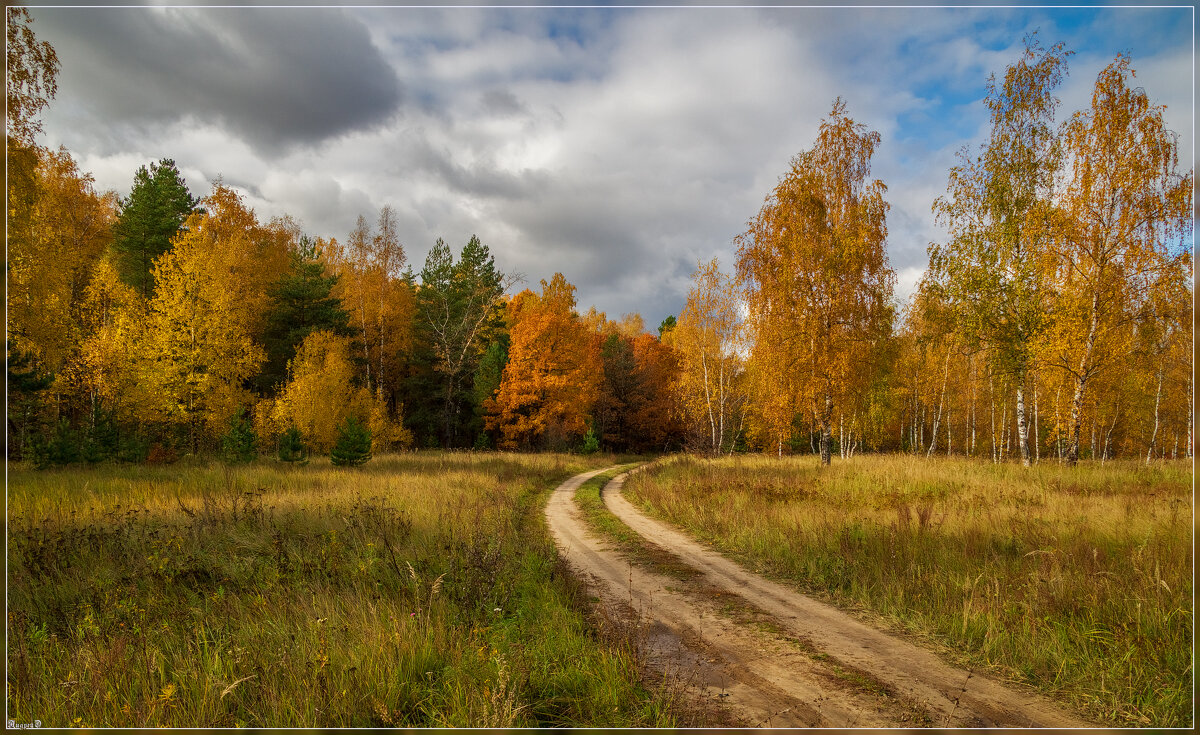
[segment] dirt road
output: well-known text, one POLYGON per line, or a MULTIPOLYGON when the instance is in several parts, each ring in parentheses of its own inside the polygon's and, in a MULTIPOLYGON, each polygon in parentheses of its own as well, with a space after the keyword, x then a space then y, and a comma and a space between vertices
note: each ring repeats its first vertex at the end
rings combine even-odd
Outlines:
POLYGON ((602 470, 573 477, 554 491, 545 510, 551 531, 570 564, 589 582, 609 609, 634 609, 646 627, 650 666, 689 682, 702 696, 709 697, 749 726, 896 727, 1084 727, 1088 724, 1034 694, 1015 691, 982 675, 950 666, 928 651, 868 627, 833 608, 748 571, 667 526, 640 513, 619 494, 625 475, 613 479, 601 494, 609 509, 649 544, 661 566, 655 571, 634 563, 588 528, 572 498, 579 486, 602 470))

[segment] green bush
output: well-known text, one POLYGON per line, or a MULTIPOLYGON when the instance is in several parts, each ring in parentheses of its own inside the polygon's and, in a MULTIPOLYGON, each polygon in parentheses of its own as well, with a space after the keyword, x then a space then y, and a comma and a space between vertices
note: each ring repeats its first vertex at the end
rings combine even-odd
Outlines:
POLYGON ((368 428, 360 423, 354 416, 348 416, 338 428, 338 435, 331 453, 331 463, 336 466, 359 466, 371 460, 371 434, 368 428))
POLYGON ((307 458, 308 453, 301 432, 293 425, 280 434, 278 442, 278 458, 284 462, 304 462, 307 458))
POLYGON ((227 463, 234 464, 246 463, 252 461, 257 455, 256 445, 257 437, 249 420, 240 414, 230 420, 230 429, 222 438, 222 457, 227 463))
POLYGON ((581 448, 581 452, 586 455, 594 454, 599 451, 600 445, 599 440, 592 429, 590 427, 583 439, 583 443, 581 448))

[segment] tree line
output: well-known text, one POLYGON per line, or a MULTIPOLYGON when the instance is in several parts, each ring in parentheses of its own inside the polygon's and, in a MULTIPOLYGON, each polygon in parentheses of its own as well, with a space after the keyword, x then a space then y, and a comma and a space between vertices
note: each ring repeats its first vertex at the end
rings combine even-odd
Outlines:
POLYGON ((685 307, 651 334, 637 313, 616 320, 576 304, 575 287, 561 274, 513 294, 520 275, 503 273, 477 236, 455 250, 439 239, 418 271, 408 262, 392 208, 362 217, 343 239, 312 237, 287 215, 262 223, 236 190, 218 181, 204 198, 194 198, 173 159, 163 159, 136 170, 128 197, 98 191, 67 151, 39 147, 37 115, 54 95, 58 63, 52 48, 33 37, 25 10, 8 9, 8 457, 48 465, 100 460, 156 461, 212 451, 245 458, 261 452, 295 460, 312 451, 360 462, 374 452, 414 447, 734 452, 819 452, 824 462, 859 451, 945 452, 1004 459, 1192 455, 1190 173, 1178 173, 1177 145, 1121 56, 1098 78, 1092 107, 1055 126, 1053 88, 1065 74, 1067 52, 1028 41, 1024 56, 988 87, 993 133, 976 154, 965 150, 934 210, 952 237, 930 247, 930 268, 909 303, 898 305, 886 252, 886 187, 869 174, 880 136, 852 120, 838 99, 811 149, 800 152, 739 239, 735 274, 701 262, 685 307))
POLYGON ((813 451, 827 464, 835 451, 843 456, 866 450, 1018 459, 1025 465, 1046 459, 1192 456, 1194 436, 1192 217, 1194 172, 1179 169, 1177 137, 1135 77, 1130 58, 1120 55, 1097 76, 1090 105, 1058 122, 1055 88, 1066 75, 1069 52, 1060 45, 1044 48, 1035 34, 1026 38, 1022 57, 988 82, 989 137, 976 149, 963 149, 933 210, 950 237, 929 247, 929 265, 912 298, 898 305, 886 252, 886 186, 870 177, 870 161, 881 137, 850 118, 838 99, 811 149, 798 154, 738 241, 736 273, 725 277, 715 261, 701 268, 678 327, 696 346, 685 350, 683 376, 693 414, 713 415, 710 452, 729 452, 740 445, 767 452, 813 451))

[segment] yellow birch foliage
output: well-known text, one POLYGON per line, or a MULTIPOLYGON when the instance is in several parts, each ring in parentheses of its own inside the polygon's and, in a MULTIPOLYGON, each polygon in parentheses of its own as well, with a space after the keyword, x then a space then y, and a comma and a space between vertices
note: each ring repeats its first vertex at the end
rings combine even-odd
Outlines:
POLYGON ((76 390, 96 399, 99 403, 115 411, 118 418, 124 422, 136 423, 143 414, 153 414, 160 402, 140 376, 140 356, 138 351, 143 339, 146 305, 139 294, 122 281, 116 265, 107 255, 96 264, 84 296, 82 325, 87 336, 81 345, 74 373, 77 381, 76 390))
POLYGON ((776 429, 783 433, 788 405, 810 409, 822 431, 822 461, 829 462, 829 438, 837 407, 845 407, 864 393, 871 377, 874 352, 891 330, 894 274, 887 262, 884 184, 869 179, 870 161, 881 136, 850 119, 840 98, 821 127, 815 147, 798 155, 745 233, 738 237, 738 275, 744 285, 760 368, 759 392, 776 429))
POLYGON ((45 371, 58 373, 83 337, 80 322, 84 297, 92 268, 111 240, 111 230, 115 217, 115 196, 111 193, 101 195, 94 192, 91 174, 81 172, 65 148, 58 151, 41 150, 34 176, 34 204, 26 233, 8 239, 8 336, 15 347, 34 354, 45 371))
POLYGON ((496 396, 484 402, 487 429, 501 433, 500 447, 508 449, 537 446, 560 447, 585 433, 589 416, 598 396, 602 370, 599 353, 599 338, 575 315, 575 287, 557 272, 549 283, 543 280, 541 297, 527 290, 513 298, 509 311, 511 323, 509 358, 496 396))
POLYGON ((693 276, 694 284, 672 334, 671 344, 679 353, 680 371, 677 386, 679 400, 689 435, 704 450, 714 454, 730 451, 742 424, 746 402, 743 359, 744 343, 744 325, 739 312, 739 298, 733 280, 720 273, 717 259, 700 265, 693 276))
POLYGON ((1080 427, 1090 382, 1128 353, 1133 332, 1130 326, 1150 299, 1163 274, 1186 256, 1186 238, 1191 235, 1193 171, 1178 172, 1178 144, 1162 118, 1163 107, 1152 104, 1143 88, 1129 86, 1133 73, 1128 57, 1120 56, 1097 77, 1090 109, 1076 113, 1065 126, 1064 139, 1068 176, 1060 198, 1049 266, 1058 285, 1046 349, 1051 363, 1071 386, 1068 462, 1079 457, 1080 427))
POLYGON ((251 212, 245 209, 236 193, 217 184, 211 197, 205 200, 206 212, 193 214, 169 251, 156 260, 154 275, 157 291, 148 305, 146 327, 140 350, 143 380, 160 398, 161 417, 171 423, 187 423, 193 452, 197 450, 204 430, 212 438, 224 432, 231 417, 253 401, 242 385, 266 359, 263 350, 252 339, 255 328, 261 325, 266 302, 265 285, 274 276, 264 271, 273 259, 251 212), (265 262, 254 260, 261 255, 265 262))
POLYGON ((386 206, 381 210, 375 231, 361 215, 344 244, 332 239, 322 250, 331 270, 340 277, 331 294, 342 300, 343 306, 350 315, 350 326, 358 332, 358 346, 363 382, 374 394, 391 389, 400 377, 400 355, 411 348, 415 303, 412 289, 400 276, 407 258, 396 231, 395 212, 386 206))
POLYGON ((294 425, 302 434, 306 444, 315 452, 328 453, 335 443, 337 428, 346 417, 352 415, 366 425, 371 419, 372 399, 368 389, 355 385, 355 370, 350 353, 350 340, 327 331, 316 331, 304 339, 290 365, 291 378, 273 405, 273 416, 276 432, 294 425))

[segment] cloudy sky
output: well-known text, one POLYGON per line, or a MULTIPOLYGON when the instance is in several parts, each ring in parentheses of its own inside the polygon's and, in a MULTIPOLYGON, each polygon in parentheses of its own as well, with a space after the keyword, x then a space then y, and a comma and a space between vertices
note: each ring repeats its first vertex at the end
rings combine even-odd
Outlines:
POLYGON ((1182 161, 1193 161, 1193 8, 623 8, 424 9, 397 7, 73 8, 33 8, 35 33, 55 46, 62 64, 58 95, 44 116, 45 143, 66 146, 101 187, 126 195, 138 166, 173 157, 195 195, 204 195, 218 177, 240 189, 262 219, 289 213, 312 235, 345 238, 360 213, 372 221, 384 204, 398 211, 402 241, 415 271, 438 236, 458 250, 474 232, 489 247, 502 270, 524 274, 527 286, 560 271, 577 286, 581 309, 593 304, 611 317, 638 310, 651 326, 681 308, 697 261, 717 257, 732 270, 734 242, 796 153, 812 145, 819 124, 839 94, 847 101, 850 115, 883 135, 872 173, 889 187, 889 253, 904 297, 923 271, 928 243, 943 237, 929 211, 959 150, 984 140, 987 120, 982 102, 987 78, 1018 58, 1024 34, 1037 29, 1045 44, 1062 41, 1075 52, 1060 94, 1063 114, 1087 106, 1096 74, 1120 51, 1132 55, 1138 79, 1180 135, 1182 161))

